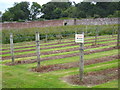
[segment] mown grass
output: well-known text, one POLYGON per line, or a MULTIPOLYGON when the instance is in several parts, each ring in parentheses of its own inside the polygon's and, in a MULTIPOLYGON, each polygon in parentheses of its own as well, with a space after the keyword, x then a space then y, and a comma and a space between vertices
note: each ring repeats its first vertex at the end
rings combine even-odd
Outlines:
MULTIPOLYGON (((42 56, 44 55, 41 55, 41 57, 55 56, 60 55, 70 54, 80 52, 77 50, 75 51, 65 52, 53 54, 47 55, 42 56)), ((78 46, 71 46, 73 47, 69 46, 68 47, 58 48, 51 49, 41 50, 41 52, 46 51, 56 50, 60 50, 69 49, 75 47, 80 47, 78 46)), ((108 48, 116 45, 111 45, 109 46, 105 46, 96 48, 86 49, 84 50, 86 51, 95 50, 104 48, 108 48)), ((25 52, 18 52, 14 54, 17 55, 22 55, 31 53, 35 53, 35 51, 28 51, 30 52, 27 51, 25 52)), ((8 54, 4 54, 1 56, 10 56, 12 54, 9 53, 8 54)), ((86 45, 85 44, 85 46, 86 46, 86 45)))
POLYGON ((99 85, 93 86, 93 88, 108 88, 108 86, 113 86, 110 88, 118 88, 118 80, 112 80, 114 81, 110 81, 106 83, 99 85))
MULTIPOLYGON (((78 68, 73 68, 65 70, 61 70, 47 73, 38 73, 30 72, 29 70, 31 66, 21 65, 17 65, 19 66, 10 66, 12 67, 7 66, 3 66, 3 87, 6 88, 27 88, 25 87, 30 88, 79 88, 77 87, 82 88, 82 87, 86 88, 88 87, 82 86, 75 86, 68 84, 67 83, 62 81, 60 78, 63 78, 61 77, 74 74, 78 74, 79 72, 78 68)), ((85 73, 95 71, 97 71, 110 68, 117 67, 117 61, 114 60, 114 61, 107 62, 103 63, 95 64, 91 66, 89 66, 89 65, 85 67, 85 73)), ((109 88, 111 87, 109 86, 105 86, 109 88)))
MULTIPOLYGON (((30 44, 30 46, 35 44, 35 41, 30 41, 32 42, 29 41, 24 42, 14 43, 14 47, 20 47, 24 45, 25 46, 29 46, 30 44)), ((44 43, 41 39, 40 41, 40 45, 53 44, 58 43, 58 40, 53 40, 45 42, 44 43)), ((69 37, 71 38, 66 38, 62 39, 61 43, 62 42, 68 42, 74 40, 74 37, 69 37)), ((113 36, 109 35, 101 35, 103 36, 99 36, 98 39, 107 38, 113 38, 113 36)), ((6 49, 9 48, 10 45, 8 44, 2 44, 2 49, 6 49)), ((95 36, 88 36, 90 37, 85 37, 85 42, 86 40, 95 39, 95 36)), ((114 36, 115 37, 117 37, 116 33, 114 36)))
MULTIPOLYGON (((72 46, 67 46, 55 48, 47 49, 42 49, 41 52, 46 52, 56 50, 60 50, 74 48, 79 47, 79 45, 73 45, 75 46, 70 47, 72 46)), ((37 51, 33 50, 35 51, 31 51, 27 52, 29 51, 20 52, 16 52, 15 55, 20 55, 32 53, 35 53, 37 51)), ((103 44, 113 42, 116 40, 110 40, 112 41, 108 41, 98 42, 98 44, 103 44)), ((7 54, 2 54, 2 56, 10 56, 12 54, 9 53, 7 54)), ((17 50, 25 50, 34 49, 36 48, 23 49, 24 48, 20 49, 17 50)), ((87 46, 91 45, 91 43, 89 44, 85 44, 85 46, 87 46)), ((62 46, 64 45, 59 45, 62 46)), ((69 44, 68 43, 68 45, 69 45, 69 44)))
MULTIPOLYGON (((70 43, 65 43, 61 44, 55 42, 57 41, 46 43, 40 43, 41 47, 42 48, 46 46, 43 45, 51 44, 55 44, 56 43, 56 45, 51 45, 54 46, 65 45, 73 43, 74 42, 70 42, 70 41, 74 41, 75 40, 68 39, 66 40, 61 41, 64 42, 68 42, 70 43)), ((31 43, 24 42, 24 46, 22 42, 21 44, 19 43, 20 44, 16 44, 15 43, 14 48, 27 47, 31 46, 35 46, 37 44, 35 42, 31 42, 31 43), (33 43, 34 43, 34 44, 33 45, 33 43)), ((98 41, 98 42, 102 40, 105 40, 116 39, 116 37, 103 36, 99 36, 98 41)), ((96 40, 89 40, 92 39, 96 39, 93 37, 87 37, 86 39, 85 37, 85 42, 91 42, 96 40)), ((2 49, 9 49, 10 47, 11 46, 7 44, 3 44, 2 47, 2 49)), ((48 46, 46 47, 51 47, 52 46, 48 46)), ((15 50, 17 50, 16 48, 15 50)), ((3 50, 3 52, 4 52, 4 51, 3 50)))
MULTIPOLYGON (((3 79, 2 84, 3 82, 3 88, 89 88, 89 87, 78 85, 72 85, 61 80, 61 78, 67 76, 77 74, 79 74, 79 67, 75 68, 72 68, 60 70, 44 73, 39 73, 30 71, 30 69, 37 66, 37 62, 35 63, 28 64, 24 64, 12 66, 8 66, 4 65, 4 63, 12 61, 10 60, 4 60, 3 62, 3 79)), ((115 60, 99 63, 88 65, 87 64, 84 68, 84 72, 86 73, 90 72, 103 70, 105 69, 114 68, 118 66, 118 61, 116 58, 115 60)), ((94 53, 86 55, 84 55, 84 60, 87 61, 94 59, 100 58, 102 57, 116 55, 118 54, 118 50, 117 49, 113 49, 115 50, 112 50, 101 52, 94 53)), ((41 63, 42 66, 58 64, 61 64, 79 61, 79 56, 73 56, 75 57, 71 57, 59 59, 55 59, 51 60, 43 61, 41 63)), ((111 80, 109 84, 109 82, 91 87, 92 88, 117 88, 118 86, 118 80, 113 80, 112 82, 111 80)), ((28 57, 14 59, 17 61, 18 60, 28 60, 36 58, 36 56, 31 56, 33 57, 28 57)), ((87 49, 84 51, 89 50, 94 50, 111 47, 114 45, 110 45, 108 46, 101 47, 95 48, 87 49)), ((60 53, 56 54, 46 55, 46 57, 51 56, 70 54, 70 53, 60 53)), ((112 41, 100 42, 98 43, 100 44, 112 42, 116 42, 113 40, 112 41)), ((48 51, 51 50, 61 50, 61 48, 57 48, 53 49, 48 49, 48 51)), ((62 48, 65 49, 67 49, 67 47, 62 48)), ((76 52, 71 52, 71 53, 75 53, 76 52)), ((86 45, 90 45, 92 44, 88 44, 86 45)), ((72 48, 74 47, 70 47, 68 48, 72 48)))
MULTIPOLYGON (((99 58, 103 56, 108 56, 109 55, 117 54, 118 52, 117 48, 116 50, 110 50, 111 51, 99 52, 99 53, 93 53, 94 54, 84 55, 85 56, 85 60, 92 59, 92 57, 94 58, 99 58), (92 55, 92 57, 91 56, 92 55), (100 54, 99 53, 100 53, 100 54)), ((71 57, 68 57, 68 58, 63 58, 63 59, 56 59, 54 60, 54 59, 53 60, 43 61, 43 64, 42 65, 44 65, 44 62, 47 63, 48 62, 47 66, 49 64, 50 66, 51 64, 67 63, 67 62, 73 62, 73 61, 77 61, 79 59, 79 56, 76 56, 71 58, 71 57)), ((23 58, 16 58, 15 61, 30 60, 30 59, 36 59, 36 56, 32 56, 32 57, 23 57, 23 58)), ((11 59, 5 60, 2 63, 7 63, 7 62, 11 62, 11 59)), ((64 54, 63 54, 64 55, 64 54)), ((42 63, 42 62, 41 62, 42 63)))

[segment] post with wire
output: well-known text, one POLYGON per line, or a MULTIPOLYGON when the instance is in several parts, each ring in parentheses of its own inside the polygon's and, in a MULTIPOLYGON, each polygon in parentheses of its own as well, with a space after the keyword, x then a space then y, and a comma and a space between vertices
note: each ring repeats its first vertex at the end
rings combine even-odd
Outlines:
POLYGON ((13 39, 13 35, 14 34, 10 33, 10 47, 11 53, 12 63, 14 63, 14 48, 13 39))
POLYGON ((37 68, 40 68, 40 46, 39 42, 40 44, 40 39, 39 32, 36 32, 36 51, 37 57, 37 61, 38 65, 37 63, 37 68))
POLYGON ((80 81, 82 81, 84 76, 84 32, 81 33, 83 34, 75 34, 75 41, 76 43, 80 43, 80 65, 79 63, 80 66, 80 70, 79 68, 80 74, 80 81))

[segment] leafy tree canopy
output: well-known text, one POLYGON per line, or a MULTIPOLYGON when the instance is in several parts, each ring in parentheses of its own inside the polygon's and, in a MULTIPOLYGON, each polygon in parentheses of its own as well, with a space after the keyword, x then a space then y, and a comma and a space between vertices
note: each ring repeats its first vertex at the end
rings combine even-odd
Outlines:
POLYGON ((49 2, 41 6, 42 5, 40 5, 36 2, 32 2, 32 3, 31 7, 29 2, 22 2, 18 3, 15 3, 14 6, 5 11, 5 13, 3 13, 2 17, 3 21, 16 21, 25 20, 23 21, 28 20, 37 20, 39 15, 39 18, 51 20, 50 19, 68 18, 94 18, 92 17, 96 18, 101 17, 101 18, 108 17, 118 17, 117 12, 119 15, 120 6, 120 2, 96 2, 98 3, 85 2, 77 3, 77 5, 74 1, 73 3, 71 2, 49 2))

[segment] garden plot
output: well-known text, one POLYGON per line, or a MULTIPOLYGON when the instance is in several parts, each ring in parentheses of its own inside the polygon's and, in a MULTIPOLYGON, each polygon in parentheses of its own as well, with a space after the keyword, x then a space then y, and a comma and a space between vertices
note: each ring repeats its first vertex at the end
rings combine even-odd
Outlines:
POLYGON ((66 77, 62 78, 62 79, 71 84, 78 85, 83 85, 89 87, 90 87, 101 84, 101 83, 105 83, 113 80, 118 79, 118 68, 113 68, 109 69, 99 71, 91 72, 90 72, 86 74, 85 75, 82 82, 81 80, 80 82, 79 77, 79 75, 73 75, 66 77))
MULTIPOLYGON (((41 48, 41 56, 43 59, 44 60, 49 60, 53 58, 53 60, 55 56, 55 58, 58 57, 59 59, 59 56, 64 58, 66 54, 66 57, 77 55, 78 55, 79 49, 79 44, 72 44, 66 45, 62 44, 62 46, 60 43, 60 45, 53 47, 55 46, 48 47, 50 48, 41 48)), ((91 45, 94 41, 93 39, 92 43, 90 42, 85 44, 85 52, 86 50, 88 54, 89 52, 91 53, 96 51, 89 48, 95 48, 97 51, 97 49, 108 48, 111 44, 111 47, 115 45, 116 40, 115 38, 117 37, 114 37, 111 41, 111 38, 110 38, 107 40, 102 41, 104 40, 98 40, 101 41, 98 45, 94 46, 91 46, 91 45)), ((36 54, 35 51, 36 53, 35 49, 30 49, 26 50, 19 50, 15 51, 15 57, 17 62, 17 59, 24 57, 33 57, 31 58, 32 60, 35 59, 36 54)), ((3 52, 2 55, 3 56, 2 59, 5 60, 7 59, 8 60, 11 58, 10 53, 11 52, 3 52)), ((86 42, 88 42, 87 40, 86 42)))
MULTIPOLYGON (((85 63, 85 76, 83 82, 79 82, 79 44, 74 43, 71 39, 67 41, 59 43, 54 42, 50 43, 42 43, 41 46, 41 57, 41 67, 38 69, 36 69, 37 63, 35 51, 35 47, 34 45, 28 46, 21 46, 16 44, 15 49, 15 64, 11 64, 11 57, 9 53, 9 46, 6 45, 3 49, 3 87, 7 88, 8 87, 18 87, 22 88, 26 87, 33 88, 77 88, 100 87, 109 82, 113 84, 115 88, 117 88, 118 76, 117 78, 118 71, 117 73, 118 67, 117 69, 118 63, 118 49, 116 46, 116 36, 114 37, 108 36, 109 38, 105 36, 101 36, 97 45, 93 45, 94 41, 95 41, 94 38, 86 38, 85 47, 85 53, 84 57, 85 63), (95 80, 91 81, 94 76, 95 80), (24 77, 24 79, 22 78, 18 78, 20 77, 24 77), (27 47, 29 48, 24 48, 27 47)), ((110 88, 109 84, 108 83, 105 87, 110 88)))

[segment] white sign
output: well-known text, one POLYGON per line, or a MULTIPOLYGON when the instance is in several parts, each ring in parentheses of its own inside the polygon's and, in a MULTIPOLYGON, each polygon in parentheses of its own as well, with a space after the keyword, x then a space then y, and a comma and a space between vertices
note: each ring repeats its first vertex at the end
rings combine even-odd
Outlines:
POLYGON ((78 43, 84 43, 84 34, 75 34, 75 42, 78 43))

